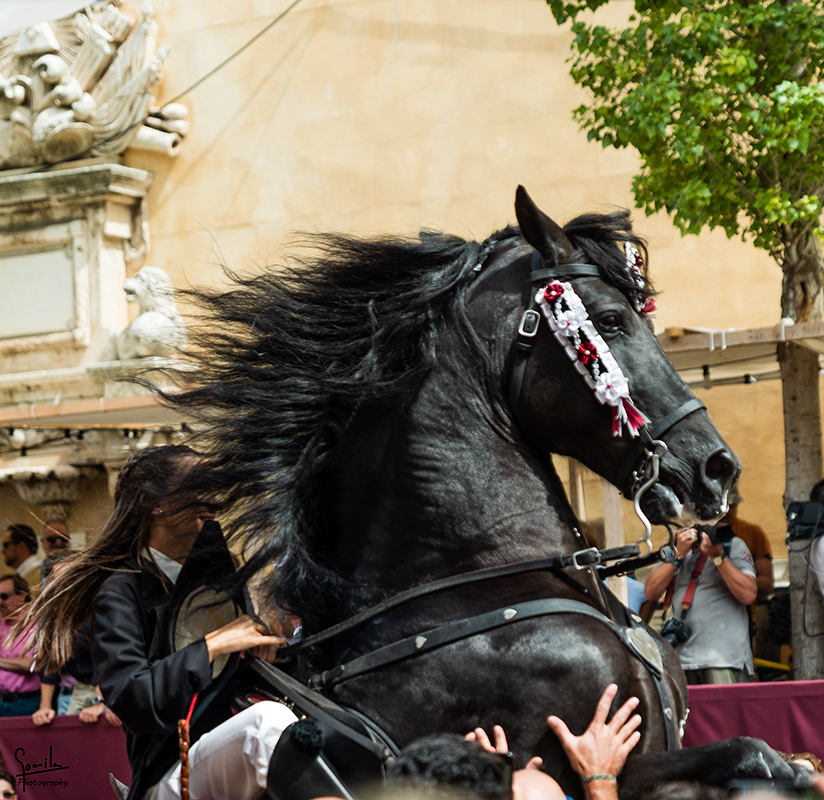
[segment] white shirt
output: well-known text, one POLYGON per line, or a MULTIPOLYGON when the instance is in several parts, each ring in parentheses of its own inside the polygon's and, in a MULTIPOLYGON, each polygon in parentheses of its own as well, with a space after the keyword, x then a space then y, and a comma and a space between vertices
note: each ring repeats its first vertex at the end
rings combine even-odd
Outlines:
POLYGON ((15 572, 22 577, 33 569, 41 567, 43 559, 35 553, 31 555, 23 562, 22 562, 15 572))
POLYGON ((153 548, 149 547, 148 550, 157 565, 166 576, 175 584, 183 565, 170 557, 153 548))

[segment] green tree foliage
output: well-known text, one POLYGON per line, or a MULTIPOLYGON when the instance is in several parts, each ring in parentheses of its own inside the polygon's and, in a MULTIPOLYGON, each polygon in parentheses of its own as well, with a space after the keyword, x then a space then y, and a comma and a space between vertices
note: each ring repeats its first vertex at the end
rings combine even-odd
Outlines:
POLYGON ((682 232, 698 233, 703 226, 723 228, 729 236, 743 233, 782 262, 790 253, 800 251, 809 235, 818 229, 824 194, 824 161, 820 152, 824 130, 824 15, 821 2, 636 2, 636 13, 625 30, 613 30, 576 19, 580 11, 603 5, 607 0, 549 1, 557 20, 575 19, 571 76, 592 94, 593 101, 576 109, 575 115, 592 140, 616 147, 634 146, 641 156, 641 170, 632 183, 636 201, 648 214, 666 209, 682 232))
MULTIPOLYGON (((705 226, 748 238, 775 258, 783 270, 781 314, 800 323, 824 319, 824 260, 820 244, 824 173, 824 0, 685 0, 636 0, 628 26, 618 31, 583 21, 582 13, 596 10, 609 0, 546 0, 559 24, 571 20, 574 38, 571 74, 577 83, 591 92, 592 100, 573 112, 591 140, 619 148, 633 146, 640 153, 641 169, 632 182, 637 204, 648 213, 665 210, 683 233, 697 233, 705 226)), ((822 442, 818 353, 791 342, 781 342, 776 349, 782 377, 786 477, 785 502, 804 499, 822 474, 822 442)), ((824 667, 824 640, 806 636, 798 603, 794 600, 793 646, 796 678, 819 678, 824 667)), ((802 561, 790 562, 793 586, 807 584, 802 561)), ((820 624, 824 626, 824 613, 818 600, 809 596, 820 624)))

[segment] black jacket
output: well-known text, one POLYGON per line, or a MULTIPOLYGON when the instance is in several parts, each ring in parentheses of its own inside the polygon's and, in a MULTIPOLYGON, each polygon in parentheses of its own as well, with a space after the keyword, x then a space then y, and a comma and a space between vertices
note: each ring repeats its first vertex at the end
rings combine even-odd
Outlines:
POLYGON ((122 720, 127 740, 127 750, 132 772, 129 800, 141 797, 179 758, 177 721, 186 717, 194 692, 200 693, 189 739, 193 743, 204 733, 229 718, 230 693, 218 678, 214 684, 205 641, 203 637, 175 653, 171 645, 170 620, 182 594, 194 581, 203 582, 226 578, 233 565, 218 525, 207 521, 174 586, 150 561, 139 566, 129 559, 106 580, 95 599, 93 612, 92 657, 96 675, 106 703, 122 720), (201 555, 208 551, 206 562, 201 555))

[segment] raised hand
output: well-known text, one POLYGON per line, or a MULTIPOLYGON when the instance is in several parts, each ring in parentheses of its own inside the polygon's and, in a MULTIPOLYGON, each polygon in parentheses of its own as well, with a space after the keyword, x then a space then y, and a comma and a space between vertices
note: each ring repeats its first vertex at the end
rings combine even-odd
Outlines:
POLYGON ((629 698, 616 712, 608 723, 607 720, 609 710, 618 690, 617 684, 609 684, 598 702, 592 721, 581 736, 572 735, 564 721, 555 716, 547 717, 547 723, 560 741, 573 768, 583 780, 594 775, 607 776, 601 780, 615 780, 622 770, 628 755, 640 739, 640 733, 637 729, 641 722, 640 714, 631 715, 640 702, 636 697, 629 698))

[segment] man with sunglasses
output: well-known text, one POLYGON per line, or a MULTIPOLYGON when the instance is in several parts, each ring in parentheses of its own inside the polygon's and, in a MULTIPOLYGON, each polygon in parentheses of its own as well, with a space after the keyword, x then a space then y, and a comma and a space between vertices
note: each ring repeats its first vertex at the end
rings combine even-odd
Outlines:
POLYGON ((29 642, 29 629, 14 640, 7 642, 11 629, 23 612, 24 605, 31 600, 30 587, 21 576, 15 574, 0 578, 0 717, 29 716, 38 709, 40 697, 40 680, 38 674, 30 672, 33 660, 29 642))
POLYGON ((40 539, 40 543, 47 558, 57 552, 61 553, 67 551, 70 547, 71 542, 68 529, 65 523, 59 520, 50 520, 45 523, 40 539))
POLYGON ((16 782, 13 776, 7 771, 0 769, 0 797, 3 800, 17 800, 16 786, 16 782))
POLYGON ((62 520, 48 520, 44 525, 40 539, 40 543, 45 556, 41 564, 41 585, 45 585, 50 562, 54 563, 70 551, 71 542, 68 528, 62 520))
POLYGON ((38 541, 34 530, 26 524, 12 524, 6 529, 3 540, 3 552, 5 563, 26 580, 36 593, 40 591, 41 579, 41 565, 42 559, 38 557, 38 541))

